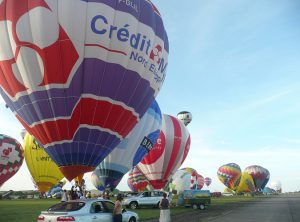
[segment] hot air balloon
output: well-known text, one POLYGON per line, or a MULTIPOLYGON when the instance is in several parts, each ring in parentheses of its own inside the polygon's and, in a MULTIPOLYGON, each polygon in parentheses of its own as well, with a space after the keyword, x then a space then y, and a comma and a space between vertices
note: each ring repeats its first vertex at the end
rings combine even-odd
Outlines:
POLYGON ((269 180, 270 176, 270 174, 268 170, 260 166, 256 165, 252 165, 250 166, 246 167, 244 171, 248 173, 252 178, 254 182, 255 187, 257 191, 261 191, 265 186, 269 180))
POLYGON ((48 191, 57 184, 63 179, 63 175, 60 171, 58 167, 48 154, 45 151, 37 142, 34 137, 27 133, 26 132, 23 143, 25 160, 29 171, 32 177, 32 179, 37 189, 42 193, 44 193, 48 191))
POLYGON ((202 175, 198 174, 196 178, 197 183, 196 188, 197 190, 201 190, 203 188, 204 184, 204 177, 202 175))
POLYGON ((229 163, 224 165, 219 168, 217 174, 220 181, 231 190, 236 190, 240 182, 241 176, 241 171, 240 166, 234 163, 229 163))
POLYGON ((17 173, 21 166, 24 158, 23 149, 20 143, 16 140, 15 139, 5 135, 1 134, 0 135, 0 187, 8 180, 17 173))
POLYGON ((116 187, 124 175, 132 168, 137 165, 152 148, 156 141, 159 135, 162 121, 162 117, 160 109, 156 101, 154 101, 141 120, 130 133, 109 155, 99 164, 94 172, 99 178, 99 179, 105 188, 112 190, 116 187))
POLYGON ((213 180, 209 177, 205 177, 207 178, 204 178, 204 182, 207 187, 209 187, 212 181, 213 180))
POLYGON ((181 111, 183 112, 179 112, 177 115, 177 118, 183 122, 186 127, 192 120, 192 114, 190 112, 186 111, 181 111))
POLYGON ((189 133, 187 129, 181 121, 174 117, 164 114, 162 120, 162 128, 157 142, 153 148, 149 153, 137 166, 146 177, 149 181, 152 186, 156 189, 162 189, 167 183, 177 169, 181 166, 187 155, 190 147, 190 137, 189 133))
POLYGON ((255 189, 254 182, 252 178, 247 172, 243 172, 241 178, 240 182, 236 190, 236 193, 250 193, 255 191, 255 189))
POLYGON ((68 0, 64 1, 50 0, 31 1, 27 0, 0 0, 0 92, 9 108, 13 111, 26 130, 42 144, 48 154, 56 163, 69 181, 83 173, 91 171, 126 137, 143 116, 159 92, 165 79, 168 62, 168 53, 169 49, 167 36, 160 13, 150 0, 141 0, 132 2, 115 0, 108 1, 68 0))
POLYGON ((149 184, 149 182, 145 176, 141 173, 137 167, 134 167, 129 173, 127 183, 130 189, 134 192, 141 192, 145 190, 149 184))
POLYGON ((282 185, 280 181, 272 181, 269 186, 270 188, 274 190, 278 193, 281 193, 282 191, 282 185))
POLYGON ((169 188, 170 188, 177 191, 177 194, 179 194, 183 193, 184 190, 186 190, 190 189, 191 183, 191 174, 190 172, 185 170, 186 169, 180 169, 179 171, 178 169, 172 177, 169 184, 169 188))

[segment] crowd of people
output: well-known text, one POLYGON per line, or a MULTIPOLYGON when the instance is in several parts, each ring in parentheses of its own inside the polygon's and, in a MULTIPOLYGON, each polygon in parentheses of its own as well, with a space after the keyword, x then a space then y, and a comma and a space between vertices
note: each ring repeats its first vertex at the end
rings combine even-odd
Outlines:
POLYGON ((83 178, 80 183, 80 185, 78 181, 75 181, 75 184, 71 187, 70 191, 64 190, 62 190, 61 197, 61 201, 64 202, 68 201, 69 200, 83 199, 87 198, 91 198, 91 194, 90 192, 86 190, 85 180, 83 178))

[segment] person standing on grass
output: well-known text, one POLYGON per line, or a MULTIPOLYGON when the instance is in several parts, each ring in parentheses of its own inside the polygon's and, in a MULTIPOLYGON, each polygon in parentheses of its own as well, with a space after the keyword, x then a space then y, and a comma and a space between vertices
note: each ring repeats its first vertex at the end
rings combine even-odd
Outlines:
POLYGON ((167 200, 167 195, 165 192, 163 195, 163 199, 161 200, 159 205, 161 210, 160 211, 160 215, 159 222, 169 222, 171 221, 170 214, 170 204, 168 198, 167 200))
POLYGON ((115 205, 113 211, 113 222, 122 222, 122 202, 123 198, 122 194, 119 193, 117 196, 117 201, 116 199, 115 205))
POLYGON ((67 191, 66 190, 62 190, 61 193, 61 202, 67 202, 68 200, 67 191))

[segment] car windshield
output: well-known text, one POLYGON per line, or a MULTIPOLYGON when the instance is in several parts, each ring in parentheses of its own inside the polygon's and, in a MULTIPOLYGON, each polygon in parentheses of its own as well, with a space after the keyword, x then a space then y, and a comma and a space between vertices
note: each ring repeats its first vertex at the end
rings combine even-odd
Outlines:
POLYGON ((62 202, 64 203, 60 203, 53 206, 48 209, 48 211, 53 212, 63 212, 76 211, 82 208, 85 204, 84 202, 62 202))

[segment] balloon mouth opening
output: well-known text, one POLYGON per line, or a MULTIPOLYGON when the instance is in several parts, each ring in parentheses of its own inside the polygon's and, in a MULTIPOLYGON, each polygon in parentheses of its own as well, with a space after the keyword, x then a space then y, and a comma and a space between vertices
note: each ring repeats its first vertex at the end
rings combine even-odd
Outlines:
POLYGON ((72 166, 63 166, 59 167, 59 168, 62 173, 66 178, 69 181, 71 181, 76 177, 87 172, 93 171, 96 168, 91 166, 78 165, 72 166))
POLYGON ((152 180, 150 181, 149 181, 151 185, 152 185, 154 189, 160 189, 164 188, 168 181, 166 180, 152 180))

